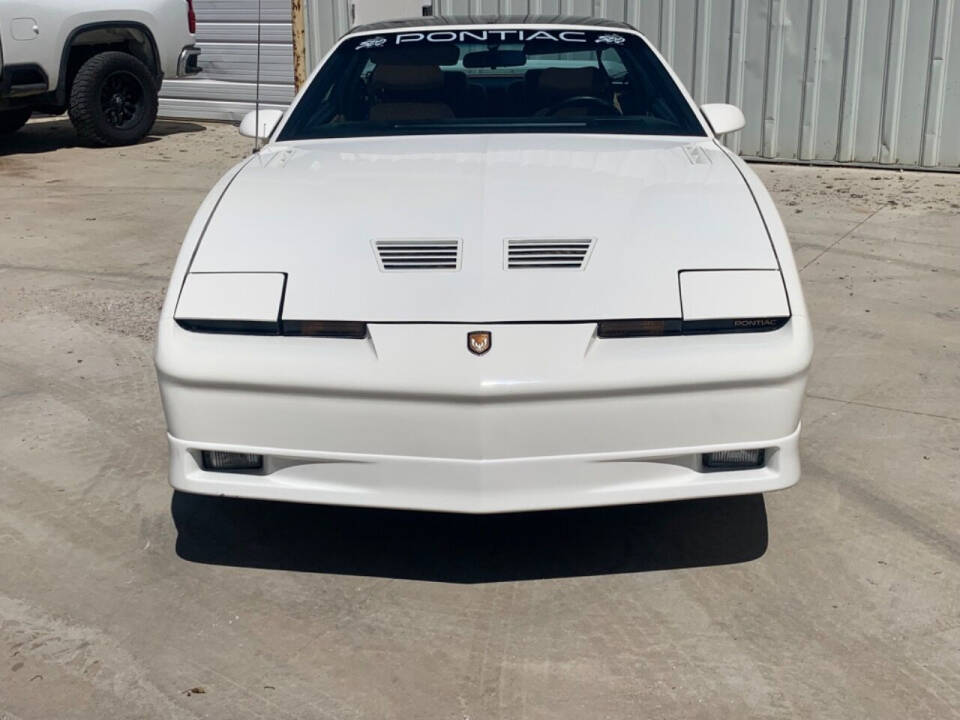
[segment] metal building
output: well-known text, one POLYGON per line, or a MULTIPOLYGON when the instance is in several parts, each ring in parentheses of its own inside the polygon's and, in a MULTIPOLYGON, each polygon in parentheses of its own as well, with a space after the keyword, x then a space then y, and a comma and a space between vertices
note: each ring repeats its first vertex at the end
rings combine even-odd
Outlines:
MULTIPOLYGON (((748 127, 727 141, 745 157, 789 161, 835 162, 960 170, 960 0, 433 0, 435 14, 454 15, 512 14, 592 15, 625 21, 637 27, 660 49, 699 102, 731 102, 743 108, 748 127)), ((351 0, 302 0, 306 8, 306 63, 311 67, 350 25, 351 0)), ((210 29, 201 31, 208 77, 220 82, 241 76, 249 83, 249 59, 242 72, 229 67, 249 55, 249 48, 224 51, 210 29)), ((272 46, 275 56, 270 99, 277 103, 288 101, 293 68, 288 42, 272 46), (289 83, 282 83, 279 55, 290 64, 289 83)), ((197 11, 202 26, 217 24, 207 11, 240 13, 243 7, 255 6, 257 0, 197 0, 197 11)), ((289 0, 261 0, 279 18, 289 19, 289 0)))
MULTIPOLYGON (((258 0, 193 0, 197 18, 197 39, 202 49, 200 61, 202 72, 197 78, 165 81, 161 89, 160 114, 171 117, 238 120, 252 107, 256 96, 258 23, 258 0)), ((260 93, 261 107, 285 108, 294 97, 294 83, 291 14, 291 0, 260 0, 260 93)))

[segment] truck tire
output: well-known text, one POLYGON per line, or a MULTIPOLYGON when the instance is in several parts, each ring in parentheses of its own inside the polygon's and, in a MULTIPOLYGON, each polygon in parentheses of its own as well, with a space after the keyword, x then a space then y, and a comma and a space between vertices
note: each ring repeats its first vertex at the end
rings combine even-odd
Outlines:
POLYGON ((0 135, 12 133, 18 130, 27 122, 31 115, 32 111, 30 108, 0 111, 0 135))
POLYGON ((83 63, 73 79, 68 110, 70 119, 81 138, 91 144, 105 146, 131 145, 139 141, 151 130, 156 118, 158 105, 158 87, 150 71, 141 61, 129 54, 115 51, 106 51, 93 56, 83 63))

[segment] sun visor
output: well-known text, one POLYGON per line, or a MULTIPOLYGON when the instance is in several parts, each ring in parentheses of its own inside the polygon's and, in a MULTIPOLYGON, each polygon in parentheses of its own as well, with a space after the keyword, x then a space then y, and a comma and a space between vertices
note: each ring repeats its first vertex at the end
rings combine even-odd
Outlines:
POLYGON ((277 324, 284 290, 285 277, 284 273, 189 273, 184 283, 175 313, 175 319, 179 321, 217 321, 277 324))
POLYGON ((769 318, 790 316, 790 311, 780 270, 724 270, 720 271, 681 271, 679 275, 683 321, 735 318, 769 318))
POLYGON ((453 44, 427 45, 420 44, 414 49, 409 49, 402 47, 388 47, 380 49, 374 49, 370 51, 371 58, 376 65, 403 65, 408 66, 427 65, 451 66, 456 64, 460 57, 460 50, 458 46, 453 44))

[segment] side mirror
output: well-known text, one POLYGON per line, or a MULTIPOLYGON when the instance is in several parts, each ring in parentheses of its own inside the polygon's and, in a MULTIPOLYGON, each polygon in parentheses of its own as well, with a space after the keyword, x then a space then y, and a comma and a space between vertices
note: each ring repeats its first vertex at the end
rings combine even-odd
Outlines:
POLYGON ((239 134, 245 137, 256 138, 262 140, 267 140, 273 133, 283 116, 283 111, 275 109, 260 109, 259 112, 255 111, 248 112, 242 119, 239 128, 239 134), (259 120, 259 128, 256 127, 259 120))
POLYGON ((722 103, 703 104, 700 109, 713 130, 714 134, 718 136, 737 131, 745 127, 746 121, 742 111, 734 105, 722 103))

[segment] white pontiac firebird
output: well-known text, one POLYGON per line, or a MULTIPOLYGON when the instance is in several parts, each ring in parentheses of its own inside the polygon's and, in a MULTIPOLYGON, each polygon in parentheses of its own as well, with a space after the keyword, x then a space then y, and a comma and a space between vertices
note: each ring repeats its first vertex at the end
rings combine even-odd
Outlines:
POLYGON ((266 109, 245 118, 240 131, 268 140, 261 150, 229 171, 204 200, 183 242, 160 318, 156 363, 168 430, 171 484, 185 492, 303 502, 480 513, 622 504, 772 491, 796 483, 801 406, 812 349, 810 324, 788 238, 771 198, 755 174, 717 139, 744 126, 743 114, 732 105, 696 105, 657 51, 631 26, 598 20, 422 19, 356 28, 328 54, 286 113, 266 109))

